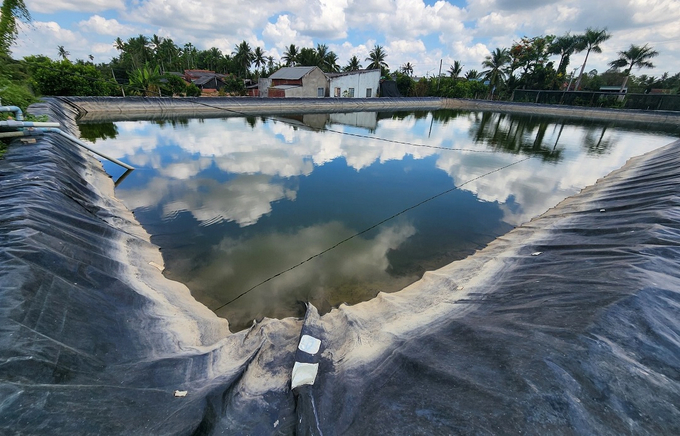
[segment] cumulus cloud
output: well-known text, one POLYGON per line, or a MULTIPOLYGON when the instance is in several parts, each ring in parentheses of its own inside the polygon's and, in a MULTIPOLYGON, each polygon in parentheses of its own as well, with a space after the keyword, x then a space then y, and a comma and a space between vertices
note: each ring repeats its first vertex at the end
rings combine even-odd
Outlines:
POLYGON ((100 12, 110 10, 114 10, 121 11, 125 9, 125 0, 26 0, 26 5, 30 12, 47 13, 52 13, 62 11, 93 12, 100 12))
POLYGON ((102 35, 107 35, 116 36, 116 37, 134 32, 134 27, 127 25, 120 24, 116 19, 107 19, 98 15, 93 15, 87 20, 79 22, 80 29, 86 32, 90 32, 102 35))

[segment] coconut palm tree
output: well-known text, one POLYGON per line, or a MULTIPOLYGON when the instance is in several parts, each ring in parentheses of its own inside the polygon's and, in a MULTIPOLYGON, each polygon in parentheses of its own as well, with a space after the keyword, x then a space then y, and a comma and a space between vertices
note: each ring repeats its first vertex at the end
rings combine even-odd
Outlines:
POLYGON ((285 66, 295 66, 297 62, 297 58, 299 54, 299 50, 295 44, 290 44, 290 46, 285 50, 283 55, 282 60, 285 64, 285 66))
POLYGON ((507 49, 496 48, 491 54, 486 56, 484 61, 482 62, 482 66, 486 68, 482 73, 487 80, 489 80, 491 86, 490 97, 495 87, 499 87, 505 80, 505 66, 512 60, 507 49))
POLYGON ((477 70, 473 69, 469 70, 468 70, 465 75, 465 79, 470 80, 477 80, 479 77, 479 73, 477 70))
POLYGON ((366 67, 369 69, 388 69, 389 67, 385 60, 387 54, 381 46, 376 44, 369 54, 369 56, 364 60, 372 62, 366 67))
POLYGON ((451 78, 455 79, 459 76, 462 71, 463 66, 461 62, 457 60, 450 66, 448 72, 451 78))
POLYGON ((326 69, 324 71, 331 73, 335 73, 340 71, 340 67, 337 62, 338 61, 338 57, 336 53, 331 50, 326 56, 323 62, 326 69))
POLYGON ((174 44, 174 41, 170 38, 163 38, 157 51, 158 60, 160 61, 164 71, 166 70, 181 69, 181 67, 178 62, 180 57, 180 48, 174 44))
POLYGON ((195 67, 196 56, 198 51, 192 43, 186 43, 183 47, 181 56, 186 60, 186 68, 191 69, 195 67))
POLYGON ((266 56, 265 55, 265 51, 260 47, 256 47, 253 53, 253 65, 254 65, 256 69, 258 69, 266 64, 267 60, 266 56))
POLYGON ((332 51, 328 49, 327 45, 323 44, 318 44, 316 50, 316 65, 320 68, 325 72, 336 72, 339 70, 339 66, 337 64, 337 55, 332 51))
POLYGON ((355 71, 361 69, 362 67, 359 60, 355 54, 354 56, 353 56, 349 59, 348 64, 342 69, 345 71, 355 71))
POLYGON ((586 55, 577 81, 574 89, 578 90, 587 61, 590 52, 601 53, 600 44, 611 38, 611 35, 607 33, 607 29, 596 29, 588 28, 583 36, 581 36, 576 47, 578 51, 586 50, 586 55))
POLYGON ((59 45, 58 48, 58 55, 60 58, 61 56, 63 60, 68 60, 68 56, 70 55, 70 52, 69 52, 65 49, 63 45, 59 45))
POLYGON ((642 47, 631 44, 630 48, 628 50, 619 52, 619 59, 618 59, 609 63, 611 67, 618 68, 628 67, 624 74, 626 75, 621 86, 620 92, 623 92, 627 83, 631 71, 634 67, 641 68, 654 68, 654 65, 648 60, 660 54, 646 44, 642 47))
POLYGON ((410 77, 413 73, 413 65, 409 62, 407 62, 400 68, 403 74, 404 74, 410 77))
POLYGON ((234 59, 242 69, 244 79, 248 74, 248 72, 254 60, 254 56, 250 46, 246 41, 242 41, 241 43, 235 46, 235 50, 232 53, 234 59))

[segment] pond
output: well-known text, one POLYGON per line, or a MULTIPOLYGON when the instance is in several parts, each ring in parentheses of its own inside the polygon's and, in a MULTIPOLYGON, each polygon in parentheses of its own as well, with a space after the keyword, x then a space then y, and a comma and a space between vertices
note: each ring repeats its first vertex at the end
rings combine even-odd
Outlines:
MULTIPOLYGON (((248 327, 255 318, 302 316, 308 301, 324 312, 344 302, 352 304, 372 298, 379 292, 394 292, 419 279, 424 273, 468 256, 511 229, 530 220, 624 164, 626 160, 678 139, 676 129, 623 125, 482 112, 440 111, 430 112, 359 113, 128 122, 80 125, 82 137, 96 143, 95 147, 138 168, 117 183, 116 195, 129 207, 163 253, 166 277, 187 284, 195 298, 229 320, 233 332, 248 327)), ((106 170, 116 179, 123 172, 116 166, 104 161, 106 170)))

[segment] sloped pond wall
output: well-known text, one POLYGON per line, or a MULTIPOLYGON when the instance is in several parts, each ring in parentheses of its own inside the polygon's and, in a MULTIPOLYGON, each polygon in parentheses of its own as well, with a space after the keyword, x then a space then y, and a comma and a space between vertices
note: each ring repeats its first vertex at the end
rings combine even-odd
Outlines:
MULTIPOLYGON (((0 399, 0 434, 497 434, 680 434, 680 141, 634 159, 593 186, 497 240, 471 257, 427 274, 405 290, 352 306, 344 305, 321 317, 310 305, 305 319, 263 320, 247 330, 232 335, 226 322, 195 301, 185 286, 163 278, 161 255, 127 209, 114 196, 112 182, 98 161, 62 137, 47 135, 30 144, 15 140, 0 164, 0 399)), ((46 113, 74 134, 82 100, 56 99, 31 108, 34 113, 46 113)))

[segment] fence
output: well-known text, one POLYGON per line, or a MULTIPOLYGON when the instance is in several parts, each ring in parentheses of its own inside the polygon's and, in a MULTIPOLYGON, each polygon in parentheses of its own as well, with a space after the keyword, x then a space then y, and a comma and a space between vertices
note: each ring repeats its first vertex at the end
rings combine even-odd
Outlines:
POLYGON ((648 110, 680 111, 680 95, 658 94, 624 94, 605 92, 571 91, 519 90, 515 90, 512 95, 511 102, 527 102, 545 104, 594 107, 617 108, 648 110))

